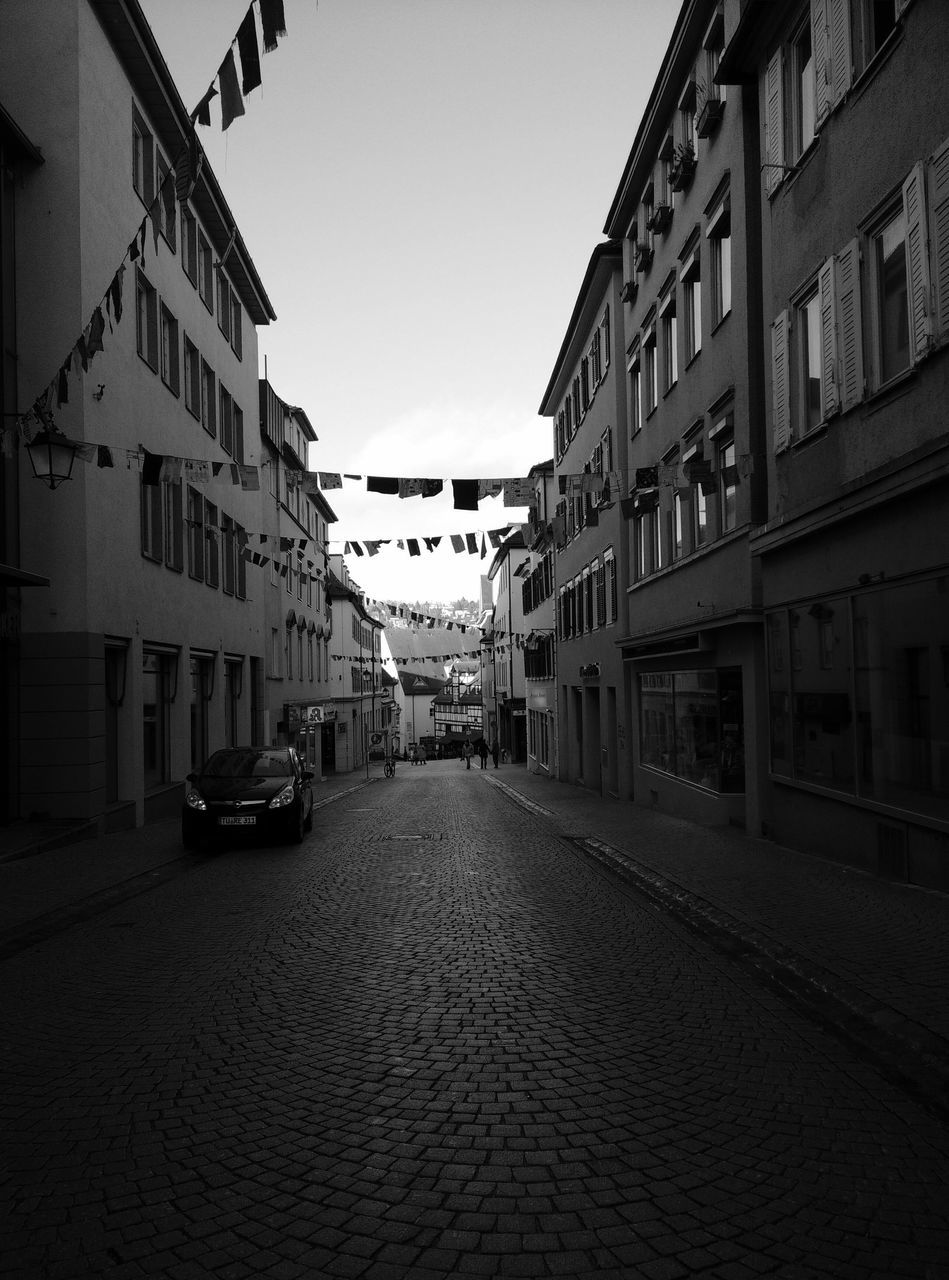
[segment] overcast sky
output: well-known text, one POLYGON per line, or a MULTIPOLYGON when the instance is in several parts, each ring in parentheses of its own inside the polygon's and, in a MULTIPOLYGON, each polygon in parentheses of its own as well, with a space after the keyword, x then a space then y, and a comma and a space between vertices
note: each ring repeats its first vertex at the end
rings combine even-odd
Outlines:
MULTIPOLYGON (((284 401, 304 407, 319 436, 309 466, 322 471, 450 479, 519 476, 553 455, 550 422, 537 414, 589 257, 597 242, 679 9, 676 0, 284 0, 288 35, 261 62, 263 84, 246 99, 246 113, 223 134, 217 104, 200 136, 279 318, 258 332, 261 368, 284 401)), ((366 495, 364 480, 326 494, 339 519, 329 533, 341 541, 433 536, 493 529, 527 514, 487 498, 476 512, 453 511, 451 495, 430 499, 366 495)), ((192 110, 212 83, 250 0, 140 0, 185 103, 192 110)), ((428 599, 478 598, 479 578, 491 562, 442 547, 414 559, 393 547, 372 558, 346 557, 355 581, 373 598, 428 599)))

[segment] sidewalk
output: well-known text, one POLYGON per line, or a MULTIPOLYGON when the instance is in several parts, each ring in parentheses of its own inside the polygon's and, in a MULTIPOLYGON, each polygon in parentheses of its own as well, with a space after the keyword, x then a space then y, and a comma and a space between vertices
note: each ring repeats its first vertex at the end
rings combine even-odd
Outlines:
MULTIPOLYGON (((481 773, 481 781, 551 825, 553 838, 568 840, 581 856, 592 858, 741 964, 780 989, 836 1033, 845 1035, 942 1115, 949 1118, 949 895, 887 881, 726 828, 707 828, 532 774, 521 766, 507 765, 481 773)), ((42 936, 44 927, 102 909, 111 899, 151 888, 192 855, 181 850, 177 819, 63 845, 63 830, 42 831, 46 844, 25 843, 20 828, 0 829, 0 947, 42 936)), ((365 770, 328 779, 316 787, 316 805, 328 804, 367 784, 365 770)), ((457 771, 456 762, 433 762, 424 776, 434 782, 442 770, 457 771)), ((371 785, 399 785, 382 779, 381 764, 370 767, 371 785)))
POLYGON ((949 1115, 949 895, 883 879, 728 828, 708 828, 532 774, 521 767, 503 767, 486 775, 487 780, 540 815, 550 816, 578 849, 597 860, 711 942, 806 1007, 808 1012, 858 1045, 947 1119, 949 1115))

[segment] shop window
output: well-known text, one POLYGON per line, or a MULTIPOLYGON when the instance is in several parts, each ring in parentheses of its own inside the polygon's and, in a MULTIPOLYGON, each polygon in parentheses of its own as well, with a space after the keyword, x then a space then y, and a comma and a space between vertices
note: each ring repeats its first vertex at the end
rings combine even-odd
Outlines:
POLYGON ((719 793, 740 793, 744 791, 743 705, 740 668, 724 668, 719 670, 640 674, 640 744, 642 764, 719 793))
POLYGON ((170 780, 171 737, 170 727, 177 659, 177 655, 161 652, 151 652, 146 650, 143 655, 142 686, 142 707, 144 780, 146 792, 170 780))

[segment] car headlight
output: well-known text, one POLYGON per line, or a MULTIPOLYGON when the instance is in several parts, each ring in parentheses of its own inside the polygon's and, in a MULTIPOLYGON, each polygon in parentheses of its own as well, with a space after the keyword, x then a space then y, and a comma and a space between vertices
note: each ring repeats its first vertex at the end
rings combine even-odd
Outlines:
POLYGON ((192 789, 186 794, 185 803, 188 807, 196 810, 207 811, 207 804, 197 790, 192 789))
POLYGON ((296 798, 294 787, 292 781, 279 791, 269 803, 269 808, 278 808, 287 806, 293 803, 296 798))

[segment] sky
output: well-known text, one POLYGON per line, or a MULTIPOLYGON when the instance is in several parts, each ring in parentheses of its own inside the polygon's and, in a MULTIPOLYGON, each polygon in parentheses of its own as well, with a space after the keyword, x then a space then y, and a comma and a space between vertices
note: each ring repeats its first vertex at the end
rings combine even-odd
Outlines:
MULTIPOLYGON (((304 408, 319 437, 308 460, 311 470, 366 475, 452 479, 521 477, 554 454, 550 419, 537 414, 591 254, 597 244, 678 12, 679 0, 284 0, 287 34, 261 61, 262 85, 246 97, 246 113, 223 132, 217 99, 200 138, 278 317, 258 332, 260 367, 281 399, 304 408)), ((346 557, 351 576, 370 598, 415 602, 477 599, 492 558, 454 553, 445 535, 497 529, 526 519, 525 508, 504 508, 501 497, 481 500, 479 512, 454 511, 450 492, 428 499, 367 494, 364 479, 325 494, 338 519, 330 528, 331 551, 344 551, 344 541, 394 539, 378 556, 346 557), (394 547, 395 538, 445 537, 437 551, 412 557, 394 547)), ((215 78, 250 0, 139 0, 187 108, 193 109, 215 78)))

